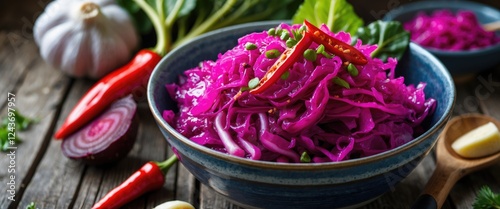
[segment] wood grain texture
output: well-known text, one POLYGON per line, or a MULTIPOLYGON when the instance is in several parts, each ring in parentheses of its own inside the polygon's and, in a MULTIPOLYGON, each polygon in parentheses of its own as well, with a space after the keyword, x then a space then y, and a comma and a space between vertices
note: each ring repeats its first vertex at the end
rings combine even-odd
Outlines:
MULTIPOLYGON (((8 91, 15 94, 16 101, 15 102, 18 112, 31 118, 35 118, 39 121, 32 125, 29 129, 18 134, 23 142, 19 145, 16 154, 16 177, 17 189, 15 202, 8 202, 3 198, 0 204, 0 208, 14 208, 18 205, 23 205, 21 198, 33 175, 38 165, 36 164, 43 156, 53 128, 53 122, 57 116, 59 106, 68 87, 69 80, 59 72, 51 68, 40 58, 36 45, 31 41, 24 42, 15 50, 10 45, 3 41, 0 54, 0 61, 1 65, 0 78, 3 79, 0 88, 0 92, 6 97, 8 91)), ((0 165, 3 169, 7 167, 7 158, 0 158, 0 165)), ((0 33, 0 40, 4 40, 11 33, 0 33)), ((0 176, 5 176, 6 169, 0 170, 0 176)), ((4 185, 7 178, 1 178, 0 182, 4 185)), ((2 108, 2 115, 8 111, 2 108)), ((1 103, 8 100, 2 99, 1 103)), ((1 105, 5 108, 5 103, 1 105)))
MULTIPOLYGON (((50 0, 33 1, 0 1, 0 70, 0 117, 6 114, 6 99, 2 99, 9 92, 16 94, 16 105, 22 113, 40 120, 30 128, 19 135, 24 141, 18 145, 16 156, 16 202, 8 201, 6 192, 0 192, 0 208, 13 209, 18 208, 23 209, 31 202, 35 202, 38 209, 55 208, 89 208, 110 190, 121 183, 146 162, 151 160, 162 161, 173 154, 157 127, 145 102, 139 103, 139 112, 141 119, 139 136, 132 150, 125 159, 112 166, 100 167, 91 167, 64 157, 60 149, 60 141, 53 140, 52 135, 78 100, 94 82, 82 79, 74 80, 49 66, 41 59, 32 37, 31 29, 35 18, 50 0)), ((139 208, 150 209, 165 201, 176 199, 183 200, 191 203, 199 209, 243 209, 229 201, 206 186, 199 183, 181 164, 177 164, 167 173, 166 182, 160 190, 148 193, 122 208, 139 208)), ((496 68, 479 74, 456 78, 457 98, 453 116, 468 113, 482 113, 500 119, 500 65, 496 68)), ((412 173, 392 190, 361 209, 395 209, 408 208, 421 193, 435 168, 435 156, 431 152, 412 173)), ((465 176, 453 186, 442 208, 447 209, 470 208, 481 186, 488 186, 495 192, 500 192, 500 162, 492 166, 465 176)), ((387 10, 417 0, 385 1, 350 1, 365 20, 370 21, 387 10)), ((6 168, 9 163, 4 153, 0 153, 0 188, 4 188, 9 178, 6 168)), ((500 7, 499 1, 479 0, 481 2, 500 7)))

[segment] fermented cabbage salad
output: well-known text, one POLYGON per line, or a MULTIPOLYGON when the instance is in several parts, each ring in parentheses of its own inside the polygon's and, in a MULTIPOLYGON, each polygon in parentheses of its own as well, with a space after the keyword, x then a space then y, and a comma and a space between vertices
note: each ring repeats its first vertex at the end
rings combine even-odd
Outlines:
POLYGON ((411 33, 411 40, 420 45, 448 51, 456 51, 480 49, 500 43, 500 37, 496 36, 495 32, 489 31, 485 31, 473 12, 466 10, 458 10, 455 15, 451 10, 442 9, 444 10, 437 10, 430 14, 429 15, 423 12, 418 13, 417 16, 404 24, 404 28, 411 33))
MULTIPOLYGON (((198 67, 185 71, 176 84, 166 84, 170 96, 178 103, 179 111, 167 110, 163 112, 163 118, 179 132, 196 143, 218 151, 239 157, 265 161, 298 163, 312 162, 316 163, 341 161, 369 156, 395 148, 412 140, 423 131, 421 124, 427 116, 433 112, 436 104, 435 99, 425 97, 424 91, 425 83, 415 85, 405 85, 404 78, 395 76, 396 59, 390 58, 385 62, 369 56, 377 47, 376 45, 363 45, 360 39, 353 46, 366 57, 366 64, 354 64, 341 56, 324 49, 324 45, 315 41, 307 42, 308 53, 301 54, 280 78, 266 89, 258 93, 249 92, 257 85, 285 51, 302 37, 304 29, 301 24, 292 25, 282 24, 271 30, 253 33, 241 37, 233 49, 221 53, 215 61, 209 60, 201 62, 198 67)), ((333 33, 323 24, 319 29, 330 36, 350 45, 351 41, 350 34, 343 32, 333 33)))

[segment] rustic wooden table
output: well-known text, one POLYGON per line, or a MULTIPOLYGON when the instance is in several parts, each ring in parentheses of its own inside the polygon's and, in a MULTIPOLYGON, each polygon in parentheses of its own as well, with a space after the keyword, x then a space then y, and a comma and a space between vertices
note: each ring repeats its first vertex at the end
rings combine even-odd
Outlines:
MULTIPOLYGON (((18 111, 30 117, 37 118, 38 122, 25 131, 18 133, 23 143, 16 144, 12 156, 7 152, 0 152, 0 198, 0 208, 24 208, 33 201, 38 208, 89 208, 111 189, 118 185, 146 162, 152 160, 162 161, 172 154, 156 125, 145 101, 140 102, 139 111, 141 121, 138 139, 129 155, 117 164, 107 167, 91 167, 64 157, 61 152, 60 146, 61 142, 53 139, 54 132, 61 124, 65 117, 78 100, 94 82, 87 80, 70 78, 46 64, 41 58, 32 37, 30 29, 34 16, 28 16, 23 21, 22 27, 0 30, 0 116, 5 116, 8 111, 8 98, 15 97, 15 106, 18 111)), ((151 208, 165 201, 176 199, 183 200, 191 203, 200 209, 235 209, 239 208, 197 181, 182 165, 178 164, 169 171, 166 182, 162 189, 146 194, 123 208, 151 208)), ((478 112, 500 119, 500 66, 488 71, 456 79, 457 95, 456 105, 453 114, 458 115, 471 112, 478 112)), ((392 191, 362 208, 376 208, 395 209, 408 208, 420 193, 435 167, 435 158, 431 153, 410 175, 392 191)), ((465 177, 454 186, 443 208, 470 208, 479 188, 486 185, 500 193, 500 162, 493 166, 465 177)))

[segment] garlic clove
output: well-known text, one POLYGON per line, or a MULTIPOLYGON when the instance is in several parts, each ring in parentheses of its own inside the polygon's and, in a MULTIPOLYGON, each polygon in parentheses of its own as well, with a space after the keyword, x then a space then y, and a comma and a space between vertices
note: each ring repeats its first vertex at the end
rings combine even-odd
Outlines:
POLYGON ((183 201, 177 200, 171 200, 173 201, 168 201, 159 205, 153 208, 156 209, 196 209, 191 204, 183 201))

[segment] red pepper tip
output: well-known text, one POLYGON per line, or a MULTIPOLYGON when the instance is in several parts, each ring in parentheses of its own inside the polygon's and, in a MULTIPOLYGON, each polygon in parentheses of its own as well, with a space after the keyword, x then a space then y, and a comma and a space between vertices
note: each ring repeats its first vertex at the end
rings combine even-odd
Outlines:
POLYGON ((66 129, 60 129, 54 134, 54 138, 58 140, 60 140, 66 137, 67 134, 65 132, 66 129))

